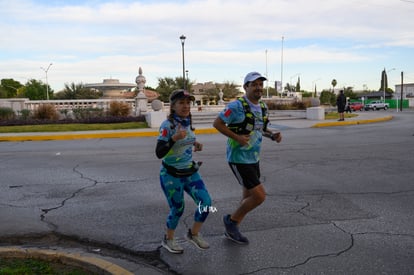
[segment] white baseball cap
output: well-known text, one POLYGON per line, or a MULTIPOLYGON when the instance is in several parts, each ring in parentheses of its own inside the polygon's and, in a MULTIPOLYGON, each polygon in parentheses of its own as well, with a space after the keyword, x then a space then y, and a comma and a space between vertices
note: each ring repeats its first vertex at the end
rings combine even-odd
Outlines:
POLYGON ((258 79, 260 79, 264 81, 268 79, 266 78, 259 73, 257 72, 251 72, 247 74, 244 79, 244 85, 249 82, 252 82, 258 79))

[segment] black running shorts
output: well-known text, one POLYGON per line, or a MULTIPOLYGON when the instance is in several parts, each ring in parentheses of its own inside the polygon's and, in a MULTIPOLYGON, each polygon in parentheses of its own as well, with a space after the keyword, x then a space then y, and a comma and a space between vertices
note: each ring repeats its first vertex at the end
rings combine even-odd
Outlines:
POLYGON ((260 183, 260 174, 259 161, 258 163, 250 164, 229 163, 229 165, 232 171, 239 183, 241 185, 247 189, 251 189, 259 185, 260 183))

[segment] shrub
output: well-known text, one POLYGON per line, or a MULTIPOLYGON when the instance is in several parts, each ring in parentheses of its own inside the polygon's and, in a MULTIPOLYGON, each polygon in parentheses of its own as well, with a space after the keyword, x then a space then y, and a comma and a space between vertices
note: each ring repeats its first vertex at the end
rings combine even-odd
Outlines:
POLYGON ((305 102, 300 101, 296 101, 291 103, 285 104, 280 104, 272 102, 268 102, 267 105, 270 110, 305 110, 306 108, 311 106, 311 104, 309 101, 305 102))
POLYGON ((59 118, 59 116, 56 110, 54 105, 50 104, 42 104, 38 106, 38 107, 35 111, 33 115, 33 116, 35 119, 46 120, 58 120, 59 118))
POLYGON ((63 118, 64 117, 66 120, 68 118, 69 110, 65 109, 61 110, 59 110, 59 112, 63 118))
POLYGON ((297 101, 297 102, 292 103, 291 106, 293 110, 304 110, 308 107, 310 107, 310 102, 297 101))
POLYGON ((114 101, 110 103, 109 110, 108 112, 110 116, 117 117, 128 117, 131 111, 131 107, 127 103, 123 102, 114 101))
POLYGON ((72 110, 73 112, 73 114, 76 120, 90 120, 92 119, 104 117, 104 114, 103 109, 99 108, 76 108, 72 110))
POLYGON ((15 114, 12 108, 6 107, 0 107, 0 120, 6 120, 13 119, 15 115, 15 114))
POLYGON ((28 120, 30 118, 31 112, 30 110, 26 109, 22 109, 20 112, 20 118, 23 120, 28 120))

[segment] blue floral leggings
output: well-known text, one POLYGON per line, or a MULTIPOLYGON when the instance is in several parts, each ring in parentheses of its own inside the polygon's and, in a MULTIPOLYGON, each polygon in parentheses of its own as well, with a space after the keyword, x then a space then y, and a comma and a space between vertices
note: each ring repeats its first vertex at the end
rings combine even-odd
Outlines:
POLYGON ((162 189, 167 199, 170 209, 166 224, 168 229, 172 229, 175 230, 184 211, 185 204, 184 199, 184 192, 191 196, 197 206, 194 216, 194 220, 197 222, 204 222, 208 216, 211 203, 211 199, 209 194, 199 173, 197 172, 190 176, 189 177, 179 178, 174 177, 167 173, 166 169, 162 167, 160 174, 160 181, 162 189))

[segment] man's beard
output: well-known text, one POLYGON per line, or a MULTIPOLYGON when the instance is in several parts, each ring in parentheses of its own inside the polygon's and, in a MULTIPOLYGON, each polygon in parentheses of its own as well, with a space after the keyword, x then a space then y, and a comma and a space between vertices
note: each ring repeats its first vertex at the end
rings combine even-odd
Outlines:
POLYGON ((253 92, 253 96, 256 100, 260 100, 262 96, 263 92, 262 90, 256 90, 253 92))

